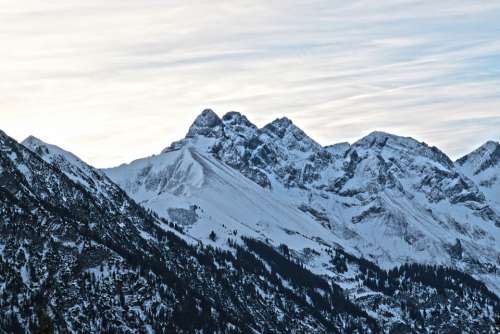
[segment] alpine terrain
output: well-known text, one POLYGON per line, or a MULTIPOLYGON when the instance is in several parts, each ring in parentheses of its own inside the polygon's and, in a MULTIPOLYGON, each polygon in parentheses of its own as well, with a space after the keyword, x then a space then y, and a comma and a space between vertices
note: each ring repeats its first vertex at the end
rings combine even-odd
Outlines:
POLYGON ((352 144, 343 143, 322 147, 285 117, 259 128, 238 112, 228 112, 222 118, 207 108, 195 120, 184 138, 171 144, 159 154, 109 169, 97 170, 69 152, 31 136, 20 144, 0 130, 0 333, 468 333, 499 333, 500 321, 500 143, 491 141, 455 162, 437 148, 413 139, 376 131, 352 144))
POLYGON ((326 266, 329 260, 324 248, 340 247, 351 253, 365 258, 386 269, 409 262, 452 267, 472 275, 482 281, 493 291, 500 293, 500 147, 498 143, 491 142, 455 163, 438 149, 410 138, 375 132, 351 145, 344 143, 322 147, 286 118, 279 119, 259 129, 238 112, 227 113, 220 119, 212 110, 205 110, 194 122, 185 138, 172 144, 159 155, 103 171, 134 199, 160 216, 184 226, 194 236, 203 240, 212 229, 220 236, 218 247, 224 247, 224 240, 234 232, 278 244, 283 243, 295 250, 309 268, 319 274, 327 274, 326 266))

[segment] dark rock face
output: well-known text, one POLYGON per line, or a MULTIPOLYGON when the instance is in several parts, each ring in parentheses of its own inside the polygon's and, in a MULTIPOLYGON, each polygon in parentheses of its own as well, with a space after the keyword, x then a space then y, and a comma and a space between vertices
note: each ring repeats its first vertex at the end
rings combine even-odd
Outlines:
POLYGON ((362 222, 365 219, 382 214, 383 212, 384 214, 384 209, 381 207, 373 206, 364 211, 359 215, 352 218, 352 222, 355 224, 362 222))
POLYGON ((237 132, 243 132, 240 130, 248 129, 252 129, 257 130, 257 127, 248 120, 245 116, 238 112, 233 111, 225 114, 222 119, 223 123, 229 125, 237 132))
POLYGON ((463 250, 461 243, 459 239, 457 239, 455 244, 454 245, 450 247, 449 252, 450 250, 450 256, 454 259, 462 260, 463 250))
POLYGON ((223 132, 222 127, 222 122, 220 118, 210 109, 205 109, 196 119, 190 128, 188 132, 187 137, 194 137, 197 135, 208 137, 214 137, 216 138, 222 136, 223 132))
POLYGON ((173 222, 174 222, 181 225, 191 225, 195 223, 199 218, 198 214, 196 212, 196 208, 185 209, 183 208, 169 208, 168 211, 169 216, 173 222))

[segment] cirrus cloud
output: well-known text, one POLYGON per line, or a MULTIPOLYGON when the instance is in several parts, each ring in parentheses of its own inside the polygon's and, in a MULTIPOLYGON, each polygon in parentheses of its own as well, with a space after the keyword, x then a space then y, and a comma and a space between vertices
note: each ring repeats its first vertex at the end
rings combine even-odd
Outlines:
POLYGON ((193 118, 205 107, 211 107, 220 113, 238 109, 260 126, 277 117, 288 116, 314 138, 324 145, 347 140, 352 141, 375 129, 413 136, 441 148, 453 157, 458 157, 489 139, 499 140, 500 134, 500 43, 498 39, 500 4, 492 1, 415 1, 411 0, 357 1, 248 1, 108 0, 68 1, 0 0, 0 40, 3 50, 0 54, 0 127, 20 140, 31 134, 69 149, 96 166, 110 166, 156 152, 184 135, 193 118))

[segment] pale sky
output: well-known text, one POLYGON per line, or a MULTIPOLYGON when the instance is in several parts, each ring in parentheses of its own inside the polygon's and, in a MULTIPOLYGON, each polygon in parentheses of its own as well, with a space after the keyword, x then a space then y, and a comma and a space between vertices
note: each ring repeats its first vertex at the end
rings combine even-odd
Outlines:
POLYGON ((436 146, 455 158, 488 140, 500 140, 500 1, 460 0, 448 1, 376 0, 364 1, 265 0, 198 1, 184 0, 0 0, 0 128, 20 141, 31 134, 69 150, 97 167, 108 167, 159 152, 173 141, 183 137, 194 118, 205 108, 212 108, 220 115, 231 110, 240 111, 259 126, 283 116, 289 117, 315 140, 325 145, 343 141, 353 141, 375 130, 410 136, 436 146))

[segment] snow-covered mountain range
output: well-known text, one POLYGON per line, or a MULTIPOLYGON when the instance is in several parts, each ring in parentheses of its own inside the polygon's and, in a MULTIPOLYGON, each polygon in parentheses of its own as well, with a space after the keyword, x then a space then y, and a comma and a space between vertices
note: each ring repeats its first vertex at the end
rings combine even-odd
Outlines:
MULTIPOLYGON (((246 239, 242 245, 232 244, 232 252, 206 247, 182 232, 180 227, 159 218, 138 205, 103 174, 69 153, 30 137, 23 146, 0 131, 0 333, 248 333, 269 331, 307 333, 313 330, 319 333, 335 333, 342 329, 362 327, 369 332, 379 331, 377 321, 343 295, 340 287, 306 270, 257 240, 246 239), (281 265, 269 264, 278 271, 267 270, 264 263, 254 255, 260 250, 281 265), (287 278, 281 281, 277 273, 287 278)), ((471 287, 471 293, 477 296, 486 293, 487 302, 474 304, 473 309, 480 310, 487 305, 496 308, 497 299, 483 287, 471 287)), ((487 322, 478 322, 490 329, 492 316, 487 322)), ((473 313, 464 307, 464 316, 473 313)))
POLYGON ((278 119, 260 129, 238 112, 229 112, 221 118, 211 110, 205 110, 196 119, 184 139, 174 143, 157 155, 103 171, 133 198, 159 215, 183 225, 195 237, 204 239, 212 229, 220 236, 218 246, 224 247, 224 241, 234 233, 265 239, 277 244, 284 243, 303 255, 307 263, 315 272, 323 273, 328 260, 324 253, 324 245, 340 246, 352 253, 366 258, 385 268, 408 262, 447 265, 475 275, 498 293, 500 289, 500 207, 498 197, 500 185, 499 143, 491 142, 455 163, 438 149, 412 139, 379 132, 374 132, 351 145, 346 143, 322 147, 286 118, 278 119))
POLYGON ((322 147, 285 117, 259 128, 238 112, 228 112, 222 118, 207 108, 195 120, 184 138, 168 146, 161 153, 110 169, 98 170, 65 150, 30 136, 19 145, 0 130, 0 331, 34 333, 40 328, 57 333, 74 332, 190 332, 245 333, 250 332, 299 333, 372 332, 397 333, 462 331, 488 333, 499 331, 500 289, 500 143, 490 142, 455 162, 438 149, 412 139, 376 131, 352 144, 343 143, 322 147))

